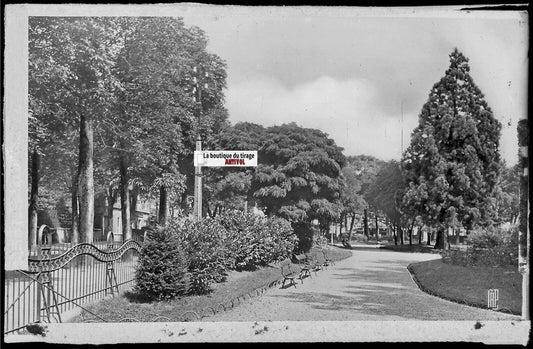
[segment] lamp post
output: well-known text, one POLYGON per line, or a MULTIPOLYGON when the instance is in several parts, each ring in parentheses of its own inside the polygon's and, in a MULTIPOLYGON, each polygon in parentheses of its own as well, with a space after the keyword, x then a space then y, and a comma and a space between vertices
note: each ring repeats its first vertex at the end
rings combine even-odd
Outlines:
MULTIPOLYGON (((198 155, 202 148, 202 142, 200 128, 201 124, 202 108, 201 86, 199 70, 197 66, 194 66, 193 70, 194 74, 193 80, 194 84, 193 93, 193 97, 195 104, 198 122, 198 131, 196 141, 196 150, 198 155)), ((202 219, 202 176, 201 165, 198 160, 195 169, 194 199, 193 211, 193 215, 198 222, 202 219)), ((208 71, 203 73, 205 78, 209 77, 208 71)), ((208 84, 206 81, 203 87, 208 89, 208 84)))

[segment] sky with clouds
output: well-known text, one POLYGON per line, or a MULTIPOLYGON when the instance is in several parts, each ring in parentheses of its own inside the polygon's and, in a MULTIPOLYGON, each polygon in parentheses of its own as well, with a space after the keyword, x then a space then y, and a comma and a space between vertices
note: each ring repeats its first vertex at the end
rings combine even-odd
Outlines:
POLYGON ((470 59, 471 75, 484 94, 495 115, 503 124, 501 147, 502 157, 511 165, 517 163, 516 124, 518 119, 527 117, 528 18, 519 12, 505 12, 461 13, 451 8, 407 9, 379 9, 339 7, 261 7, 183 6, 171 12, 181 17, 188 26, 195 25, 204 30, 209 38, 208 49, 226 61, 228 68, 226 104, 231 122, 247 121, 269 126, 294 121, 301 126, 321 129, 345 149, 345 155, 368 154, 385 160, 400 159, 403 109, 404 150, 408 145, 411 132, 416 125, 419 113, 434 83, 440 79, 449 65, 449 55, 455 46, 470 59))
POLYGON ((528 18, 526 12, 508 11, 460 11, 455 7, 378 8, 301 6, 294 7, 221 6, 184 3, 149 5, 31 5, 28 15, 102 16, 173 16, 182 18, 187 26, 199 26, 209 37, 208 49, 227 62, 226 105, 231 123, 247 121, 269 126, 295 121, 299 126, 322 129, 342 147, 346 155, 369 154, 384 160, 399 159, 401 155, 403 129, 403 149, 408 146, 411 132, 417 124, 419 113, 432 87, 444 74, 449 65, 449 55, 456 46, 470 61, 471 75, 503 126, 499 150, 509 166, 517 163, 517 144, 516 127, 518 119, 527 117, 528 49, 528 18))

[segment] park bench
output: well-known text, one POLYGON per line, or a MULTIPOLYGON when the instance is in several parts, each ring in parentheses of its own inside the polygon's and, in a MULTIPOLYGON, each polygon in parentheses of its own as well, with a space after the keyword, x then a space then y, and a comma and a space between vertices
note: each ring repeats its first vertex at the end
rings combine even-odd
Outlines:
POLYGON ((289 258, 287 258, 280 263, 281 273, 283 277, 283 280, 282 287, 284 287, 287 280, 290 281, 289 287, 291 285, 295 286, 296 288, 296 284, 295 279, 298 277, 303 285, 303 276, 301 270, 297 270, 297 267, 293 264, 289 258))
POLYGON ((327 249, 321 249, 322 254, 323 252, 324 257, 328 264, 329 265, 335 265, 334 259, 330 257, 327 249))
POLYGON ((327 269, 327 267, 329 264, 327 260, 325 259, 324 255, 321 250, 316 249, 312 251, 314 255, 316 260, 316 263, 325 269, 327 269))
POLYGON ((299 266, 302 273, 304 277, 307 276, 311 277, 311 271, 313 266, 308 262, 306 257, 305 254, 300 254, 298 255, 294 254, 294 259, 299 266))
POLYGON ((309 263, 311 270, 315 272, 315 276, 318 270, 322 270, 323 268, 323 266, 319 261, 316 255, 316 251, 312 251, 305 254, 307 263, 309 263))

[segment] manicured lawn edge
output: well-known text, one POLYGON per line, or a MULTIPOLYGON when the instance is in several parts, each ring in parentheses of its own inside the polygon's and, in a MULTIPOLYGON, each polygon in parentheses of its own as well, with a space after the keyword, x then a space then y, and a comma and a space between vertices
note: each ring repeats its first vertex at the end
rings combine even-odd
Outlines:
POLYGON ((427 287, 419 280, 413 267, 413 265, 428 263, 428 261, 424 262, 419 262, 413 263, 408 265, 407 268, 413 280, 420 290, 426 293, 439 298, 457 303, 479 308, 495 311, 503 313, 517 315, 521 315, 520 312, 515 311, 511 309, 506 308, 507 312, 503 309, 489 309, 487 304, 482 303, 452 296, 436 290, 433 290, 427 287))

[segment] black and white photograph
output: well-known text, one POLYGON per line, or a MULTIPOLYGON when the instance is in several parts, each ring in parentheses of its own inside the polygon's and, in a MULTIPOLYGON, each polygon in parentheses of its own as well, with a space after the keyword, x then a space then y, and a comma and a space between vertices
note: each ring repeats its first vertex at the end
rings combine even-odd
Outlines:
POLYGON ((531 326, 529 308, 529 224, 528 149, 529 19, 526 5, 385 7, 329 6, 247 6, 188 3, 162 4, 11 4, 4 6, 3 195, 4 343, 111 344, 197 342, 459 342, 528 345, 531 326))

